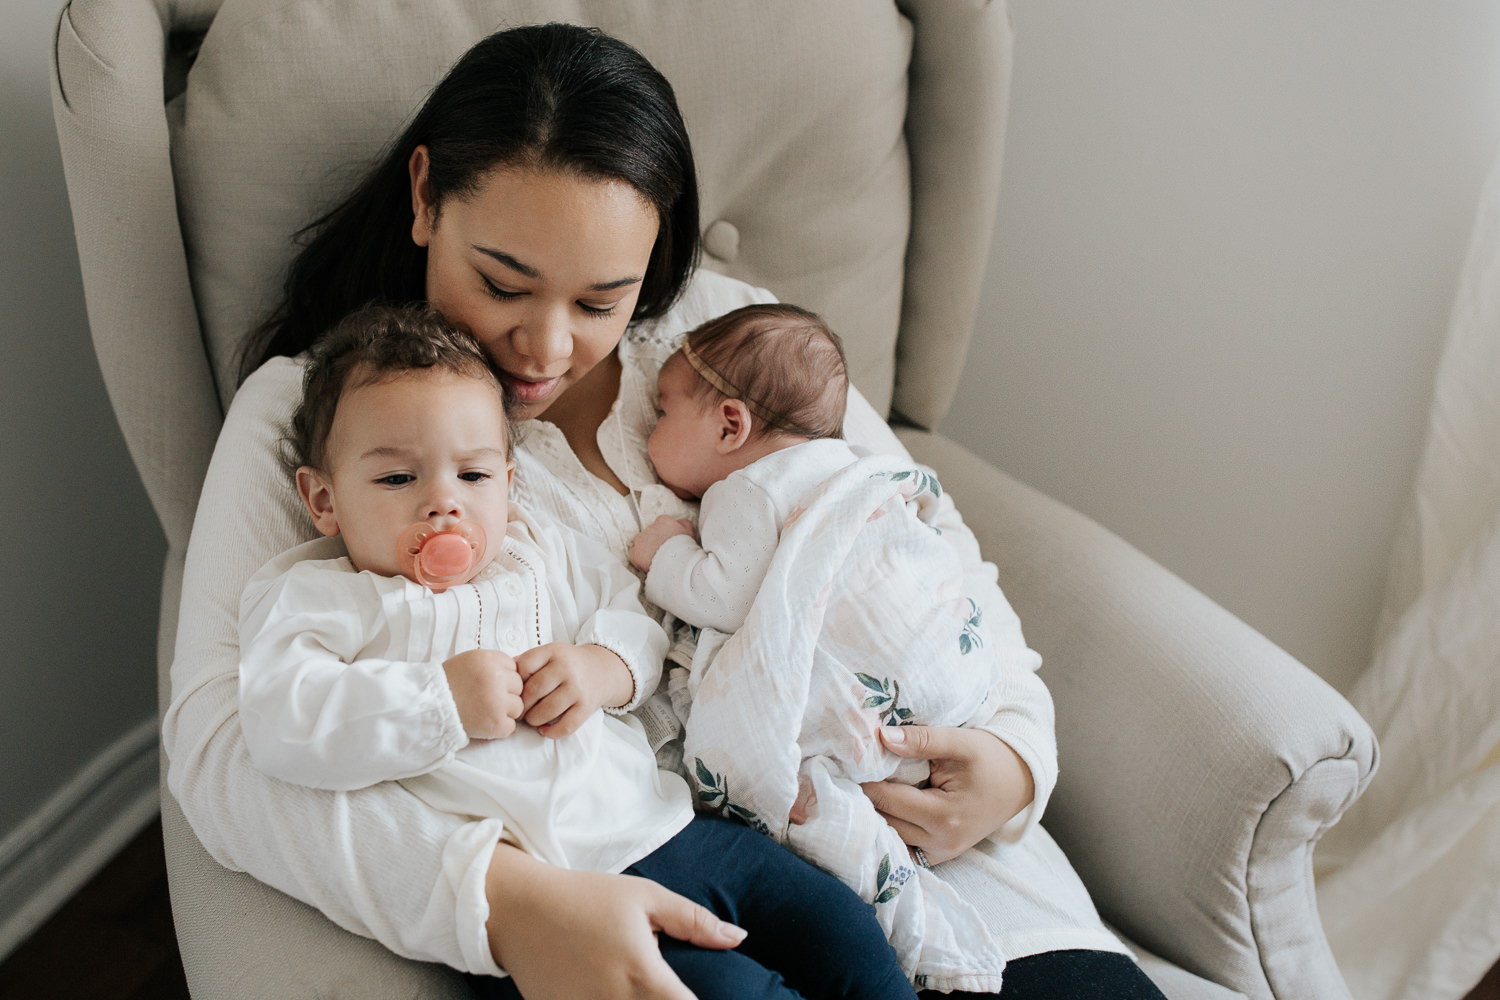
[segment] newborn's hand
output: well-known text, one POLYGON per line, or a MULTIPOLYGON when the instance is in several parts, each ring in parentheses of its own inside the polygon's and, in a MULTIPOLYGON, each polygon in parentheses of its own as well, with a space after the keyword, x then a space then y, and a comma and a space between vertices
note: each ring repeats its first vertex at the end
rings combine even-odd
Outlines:
POLYGON ((600 707, 625 705, 634 694, 634 681, 623 660, 605 647, 593 644, 578 646, 567 643, 552 643, 528 650, 516 658, 516 665, 524 684, 521 695, 525 722, 536 727, 543 736, 558 738, 572 734, 600 707))
POLYGON ((660 516, 637 535, 630 543, 629 552, 630 561, 640 572, 648 572, 657 551, 666 540, 677 535, 693 536, 693 527, 691 522, 685 519, 674 519, 665 514, 660 516))
POLYGON ((471 739, 497 739, 512 735, 524 710, 522 698, 523 683, 514 659, 496 650, 474 649, 454 656, 443 663, 449 687, 455 702, 462 725, 471 739))

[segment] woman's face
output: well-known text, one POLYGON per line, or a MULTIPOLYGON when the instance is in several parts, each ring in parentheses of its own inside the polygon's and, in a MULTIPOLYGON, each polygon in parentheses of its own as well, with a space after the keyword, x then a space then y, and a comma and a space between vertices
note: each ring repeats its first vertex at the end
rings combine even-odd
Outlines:
POLYGON ((427 150, 419 146, 410 162, 416 243, 427 248, 426 290, 429 303, 450 321, 467 329, 484 347, 517 399, 519 419, 540 416, 615 348, 632 316, 658 231, 658 212, 633 187, 622 182, 593 180, 555 171, 498 169, 486 176, 472 196, 449 198, 438 212, 427 196, 427 150))

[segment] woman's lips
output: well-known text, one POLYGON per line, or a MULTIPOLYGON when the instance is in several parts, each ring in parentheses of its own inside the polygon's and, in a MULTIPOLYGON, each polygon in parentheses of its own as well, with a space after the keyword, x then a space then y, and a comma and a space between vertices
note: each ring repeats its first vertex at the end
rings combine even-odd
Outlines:
POLYGON ((538 381, 529 380, 516 376, 507 374, 506 378, 517 400, 523 402, 536 402, 547 398, 555 389, 560 382, 561 377, 538 381))

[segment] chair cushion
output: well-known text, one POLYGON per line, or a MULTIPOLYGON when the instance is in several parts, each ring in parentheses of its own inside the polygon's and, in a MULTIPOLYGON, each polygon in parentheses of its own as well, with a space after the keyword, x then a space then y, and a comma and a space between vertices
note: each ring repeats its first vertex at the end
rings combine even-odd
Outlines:
POLYGON ((556 20, 595 24, 638 47, 672 81, 692 137, 700 177, 707 265, 821 312, 846 339, 854 378, 881 413, 889 407, 909 216, 909 170, 903 133, 911 27, 889 2, 871 16, 872 0, 760 0, 732 3, 561 0, 524 2, 345 0, 226 0, 203 41, 183 92, 170 109, 176 189, 194 293, 221 397, 227 403, 235 386, 236 350, 244 336, 273 306, 292 247, 290 235, 331 206, 378 155, 448 68, 472 43, 500 26, 556 20))

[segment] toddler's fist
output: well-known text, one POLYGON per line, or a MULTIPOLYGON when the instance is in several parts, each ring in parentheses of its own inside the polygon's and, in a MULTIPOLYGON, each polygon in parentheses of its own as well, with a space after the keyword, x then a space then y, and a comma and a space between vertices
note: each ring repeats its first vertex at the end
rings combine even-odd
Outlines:
POLYGON ((497 650, 475 649, 456 655, 444 662, 444 669, 463 727, 471 739, 497 739, 507 737, 513 733, 524 708, 522 698, 523 683, 513 658, 497 650))

